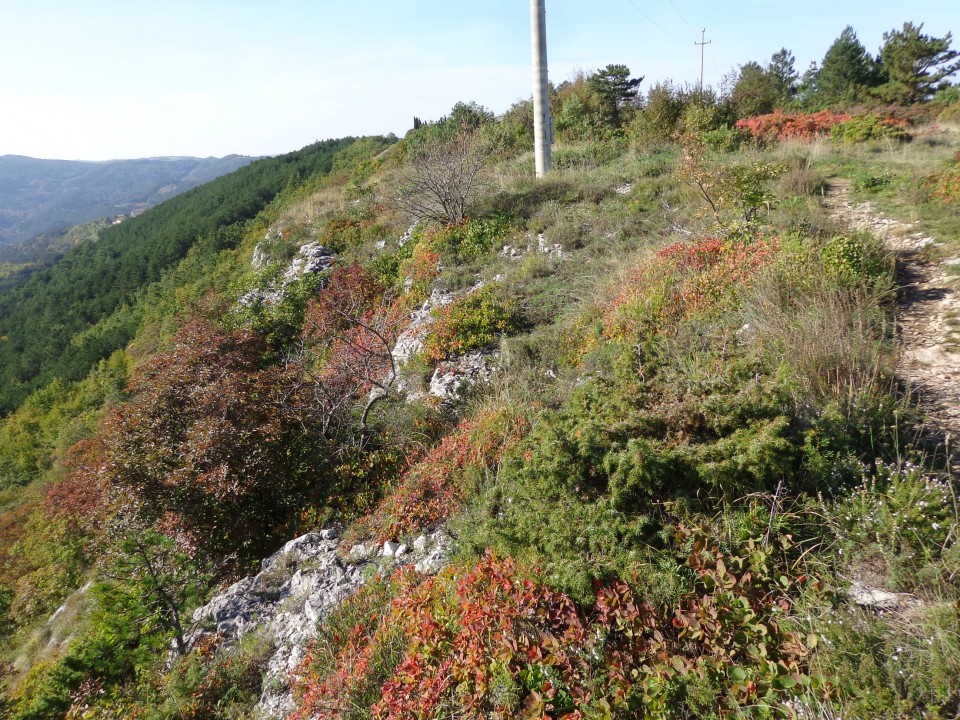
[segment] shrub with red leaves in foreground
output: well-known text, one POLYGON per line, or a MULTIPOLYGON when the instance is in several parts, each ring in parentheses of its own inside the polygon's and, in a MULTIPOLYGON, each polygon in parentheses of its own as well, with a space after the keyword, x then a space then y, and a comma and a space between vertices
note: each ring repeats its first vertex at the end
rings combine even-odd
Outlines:
POLYGON ((791 548, 788 537, 768 547, 749 540, 736 555, 724 555, 700 533, 681 528, 677 543, 692 548, 684 571, 692 578, 691 589, 677 606, 657 608, 641 599, 629 585, 620 581, 598 589, 594 606, 580 610, 567 596, 522 575, 511 561, 486 553, 468 573, 449 569, 428 579, 407 568, 390 577, 373 580, 331 616, 291 678, 299 707, 290 720, 372 717, 378 720, 422 720, 446 717, 607 717, 613 716, 675 717, 707 711, 719 717, 736 717, 746 707, 763 708, 768 716, 790 715, 786 704, 796 692, 814 684, 804 668, 809 646, 783 625, 795 598, 809 583, 805 576, 787 575, 776 560, 791 548))

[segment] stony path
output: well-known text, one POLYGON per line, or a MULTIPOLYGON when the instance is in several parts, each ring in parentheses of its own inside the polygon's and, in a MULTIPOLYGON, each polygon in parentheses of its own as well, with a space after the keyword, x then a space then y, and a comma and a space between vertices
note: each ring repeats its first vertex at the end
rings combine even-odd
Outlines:
POLYGON ((911 392, 915 394, 927 416, 928 428, 933 439, 949 443, 954 466, 960 458, 953 445, 960 445, 960 336, 949 318, 960 313, 960 294, 952 288, 950 266, 960 264, 960 259, 950 259, 937 263, 924 260, 919 251, 929 245, 937 245, 937 240, 918 231, 913 224, 886 217, 877 211, 872 203, 855 203, 849 199, 849 181, 833 180, 824 201, 834 215, 852 229, 866 230, 883 240, 895 255, 900 288, 897 324, 900 347, 898 373, 911 392))

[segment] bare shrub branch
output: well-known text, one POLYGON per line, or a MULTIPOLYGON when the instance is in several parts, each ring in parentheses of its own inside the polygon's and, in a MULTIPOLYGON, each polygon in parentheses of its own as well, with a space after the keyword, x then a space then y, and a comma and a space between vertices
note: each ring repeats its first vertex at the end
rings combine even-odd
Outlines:
POLYGON ((450 132, 425 137, 411 149, 408 163, 399 170, 400 186, 395 198, 396 206, 416 221, 429 220, 445 224, 458 224, 465 219, 468 206, 482 187, 482 169, 488 152, 466 128, 460 128, 450 132))

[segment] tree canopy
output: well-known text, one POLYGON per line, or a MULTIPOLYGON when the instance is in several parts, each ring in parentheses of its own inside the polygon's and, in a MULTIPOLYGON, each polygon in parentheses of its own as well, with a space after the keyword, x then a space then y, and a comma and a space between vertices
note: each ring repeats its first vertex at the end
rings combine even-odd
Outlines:
POLYGON ((776 106, 779 93, 777 83, 772 74, 765 70, 757 62, 748 62, 740 68, 739 75, 731 93, 731 100, 735 113, 738 118, 750 117, 771 112, 776 106))
POLYGON ((635 78, 630 78, 630 69, 624 64, 608 64, 605 68, 594 73, 588 79, 588 85, 591 90, 599 98, 601 106, 613 126, 619 126, 621 121, 620 108, 636 100, 643 77, 635 78))
POLYGON ((866 97, 868 89, 880 85, 881 79, 877 62, 860 42, 851 26, 847 26, 827 51, 814 79, 816 95, 822 105, 853 101, 866 97))
POLYGON ((880 52, 880 63, 887 80, 878 90, 878 94, 885 100, 902 104, 912 104, 930 99, 940 89, 946 85, 945 79, 960 71, 960 52, 950 49, 952 34, 948 32, 942 39, 920 33, 924 24, 917 26, 907 22, 901 30, 893 30, 883 35, 884 44, 880 52))

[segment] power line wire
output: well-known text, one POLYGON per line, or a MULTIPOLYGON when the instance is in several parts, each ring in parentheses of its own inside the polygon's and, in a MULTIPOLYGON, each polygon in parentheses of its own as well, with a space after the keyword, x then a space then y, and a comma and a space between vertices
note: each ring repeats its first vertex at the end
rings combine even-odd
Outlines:
POLYGON ((683 42, 687 42, 687 40, 681 37, 659 24, 635 3, 634 0, 625 0, 631 5, 647 19, 652 24, 664 32, 676 39, 683 42))
POLYGON ((695 31, 695 27, 691 23, 682 11, 676 5, 673 0, 669 0, 670 4, 686 25, 693 31, 695 31))

